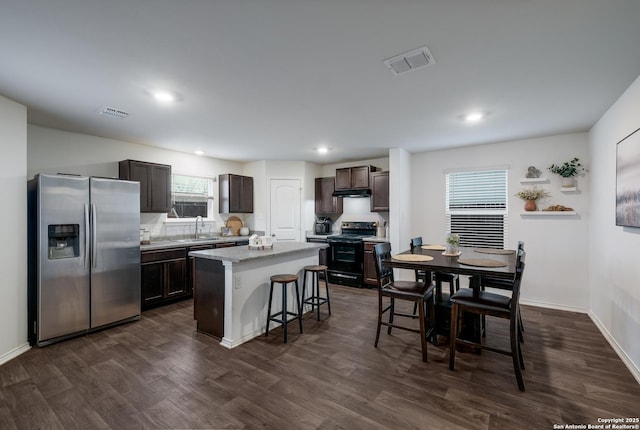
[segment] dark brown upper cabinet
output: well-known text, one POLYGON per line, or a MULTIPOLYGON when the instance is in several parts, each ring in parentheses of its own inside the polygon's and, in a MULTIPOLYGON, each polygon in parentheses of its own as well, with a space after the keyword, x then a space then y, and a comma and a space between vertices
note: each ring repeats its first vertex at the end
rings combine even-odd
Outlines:
POLYGON ((219 213, 253 213, 253 178, 234 174, 221 174, 219 177, 219 213))
POLYGON ((343 199, 340 197, 333 197, 332 195, 335 190, 335 177, 324 177, 322 178, 315 178, 315 214, 342 214, 343 210, 343 199))
POLYGON ((389 212, 389 171, 385 172, 371 172, 370 177, 371 196, 370 203, 371 201, 370 210, 373 212, 389 212))
POLYGON ((354 167, 336 169, 335 186, 335 190, 365 189, 370 188, 370 182, 369 177, 371 172, 376 172, 378 168, 371 166, 358 166, 354 167))
POLYGON ((163 213, 170 212, 172 207, 171 200, 171 166, 162 164, 152 163, 133 160, 124 160, 119 162, 119 178, 134 181, 140 182, 140 212, 163 213))

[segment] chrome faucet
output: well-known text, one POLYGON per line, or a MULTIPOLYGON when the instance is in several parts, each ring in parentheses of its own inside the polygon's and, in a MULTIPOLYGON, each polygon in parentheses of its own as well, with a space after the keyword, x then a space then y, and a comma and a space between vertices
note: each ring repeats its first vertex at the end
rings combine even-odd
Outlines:
POLYGON ((199 232, 198 221, 200 221, 201 225, 202 228, 206 227, 203 219, 202 216, 197 216, 195 222, 195 239, 198 239, 199 237, 199 232))

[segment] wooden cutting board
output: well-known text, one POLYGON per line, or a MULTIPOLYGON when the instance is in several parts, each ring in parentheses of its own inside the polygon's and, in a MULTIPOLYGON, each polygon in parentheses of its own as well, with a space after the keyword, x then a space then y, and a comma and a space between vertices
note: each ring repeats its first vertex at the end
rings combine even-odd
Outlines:
POLYGON ((239 230, 243 227, 243 223, 241 219, 236 216, 230 216, 227 220, 225 224, 226 227, 231 229, 233 237, 234 236, 238 236, 239 234, 239 230))

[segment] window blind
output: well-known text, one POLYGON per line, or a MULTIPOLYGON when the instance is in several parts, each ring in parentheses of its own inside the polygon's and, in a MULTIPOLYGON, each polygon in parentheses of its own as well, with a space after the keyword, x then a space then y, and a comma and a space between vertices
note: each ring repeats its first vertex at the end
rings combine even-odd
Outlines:
POLYGON ((205 197, 209 196, 209 179, 204 177, 199 177, 182 175, 172 174, 172 192, 175 194, 179 194, 185 196, 192 196, 205 197))
POLYGON ((448 231, 459 234, 461 246, 503 248, 507 239, 507 169, 502 169, 489 170, 453 172, 446 174, 446 214, 448 231))
POLYGON ((173 208, 172 215, 181 218, 191 218, 199 216, 207 217, 210 210, 209 200, 213 200, 213 181, 211 178, 174 174, 172 176, 172 200, 173 208))

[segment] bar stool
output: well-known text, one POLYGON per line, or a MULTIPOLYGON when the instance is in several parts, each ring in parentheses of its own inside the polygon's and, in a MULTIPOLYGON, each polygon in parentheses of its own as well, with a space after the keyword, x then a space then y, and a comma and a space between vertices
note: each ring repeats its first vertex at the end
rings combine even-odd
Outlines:
POLYGON ((300 306, 300 313, 301 315, 304 304, 309 304, 312 306, 311 310, 317 309, 317 320, 320 321, 320 305, 327 303, 329 315, 331 315, 331 311, 328 286, 328 276, 327 271, 328 267, 325 265, 310 265, 304 267, 304 273, 302 295, 302 302, 300 306), (325 281, 326 297, 321 297, 319 293, 319 273, 323 273, 325 281), (305 299, 307 276, 310 272, 311 276, 311 296, 305 299))
POLYGON ((287 343, 287 327, 288 323, 296 319, 299 321, 300 333, 303 331, 301 314, 300 309, 300 299, 298 291, 298 276, 293 274, 278 274, 270 277, 270 288, 266 332, 265 336, 268 336, 270 321, 278 322, 282 324, 284 337, 284 343, 287 343), (282 286, 282 310, 271 315, 271 309, 274 285, 276 283, 280 283, 282 286), (297 303, 296 306, 297 313, 288 311, 287 302, 287 288, 290 283, 295 283, 295 290, 297 303), (288 314, 294 317, 293 318, 287 319, 288 314))

